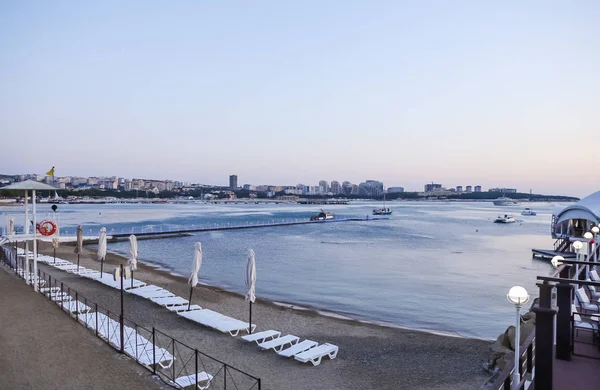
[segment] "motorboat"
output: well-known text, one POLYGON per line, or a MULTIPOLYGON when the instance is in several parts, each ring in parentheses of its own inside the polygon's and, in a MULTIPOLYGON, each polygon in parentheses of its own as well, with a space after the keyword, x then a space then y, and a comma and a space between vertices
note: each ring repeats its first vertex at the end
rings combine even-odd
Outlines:
POLYGON ((513 216, 504 214, 506 215, 504 215, 498 216, 494 221, 494 223, 512 223, 516 222, 515 218, 513 216))
POLYGON ((388 208, 382 208, 380 209, 374 209, 373 211, 373 215, 391 215, 393 211, 388 208))
POLYGON ((334 218, 333 214, 321 210, 321 212, 310 217, 310 221, 320 221, 334 219, 334 218))
POLYGON ((505 206, 516 205, 520 203, 518 201, 511 198, 505 197, 499 197, 493 201, 494 205, 499 206, 505 206))
POLYGON ((529 208, 525 208, 521 213, 521 215, 526 216, 536 216, 537 214, 537 213, 529 208))

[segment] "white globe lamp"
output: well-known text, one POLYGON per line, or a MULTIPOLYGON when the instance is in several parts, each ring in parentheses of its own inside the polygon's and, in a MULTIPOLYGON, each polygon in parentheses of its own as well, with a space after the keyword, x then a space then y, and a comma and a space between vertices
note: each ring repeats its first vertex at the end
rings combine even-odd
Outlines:
POLYGON ((520 308, 529 301, 530 297, 526 289, 520 286, 514 286, 509 291, 506 299, 516 307, 515 343, 515 355, 512 388, 514 390, 518 390, 520 382, 520 325, 521 319, 520 312, 520 308))

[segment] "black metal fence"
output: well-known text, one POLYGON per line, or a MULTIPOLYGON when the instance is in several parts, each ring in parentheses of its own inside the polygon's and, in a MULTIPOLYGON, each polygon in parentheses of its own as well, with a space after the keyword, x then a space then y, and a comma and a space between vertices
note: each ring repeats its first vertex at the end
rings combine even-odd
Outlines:
MULTIPOLYGON (((166 383, 176 388, 186 388, 195 386, 199 389, 218 389, 261 390, 261 380, 181 342, 156 328, 148 329, 133 322, 89 299, 50 274, 38 269, 37 283, 39 292, 57 305, 66 313, 115 349, 128 356, 160 378, 166 383)), ((23 272, 15 248, 4 247, 0 254, 0 259, 5 266, 9 267, 22 277, 26 277, 23 272)))
MULTIPOLYGON (((523 342, 520 347, 519 366, 520 381, 517 389, 525 389, 526 381, 531 381, 535 364, 535 331, 533 331, 523 342)), ((513 389, 512 383, 514 370, 514 361, 511 360, 490 387, 492 390, 509 390, 513 389)))

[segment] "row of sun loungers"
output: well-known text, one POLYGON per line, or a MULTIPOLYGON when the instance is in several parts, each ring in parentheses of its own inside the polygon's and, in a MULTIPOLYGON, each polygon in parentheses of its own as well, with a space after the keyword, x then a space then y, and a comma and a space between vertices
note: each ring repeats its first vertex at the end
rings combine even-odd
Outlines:
MULTIPOLYGON (((120 323, 112 319, 105 314, 98 312, 92 312, 90 307, 76 300, 65 291, 61 291, 61 287, 53 286, 51 287, 41 287, 40 291, 65 310, 78 315, 79 322, 88 328, 95 331, 103 338, 118 349, 121 349, 120 323)), ((152 344, 152 342, 138 333, 132 327, 123 326, 123 351, 138 362, 149 367, 155 364, 167 370, 173 366, 175 358, 168 350, 152 344)), ((163 289, 156 286, 145 286, 142 282, 134 283, 135 288, 131 289, 131 281, 128 280, 130 291, 144 297, 167 298, 179 298, 166 301, 157 301, 161 305, 166 304, 168 309, 175 311, 183 310, 180 304, 185 303, 187 307, 188 302, 163 289)), ((186 375, 174 379, 174 384, 182 388, 196 386, 201 390, 208 389, 214 376, 203 371, 196 374, 186 375)), ((53 258, 50 263, 47 258, 39 260, 58 266, 56 268, 64 270, 68 272, 77 273, 77 266, 63 260, 57 260, 55 264, 53 258)), ((117 287, 107 279, 99 278, 99 272, 79 267, 80 276, 93 275, 96 280, 112 286, 117 287)), ((201 310, 199 305, 191 305, 190 310, 201 310)), ((24 272, 20 271, 22 277, 24 272)))
POLYGON ((320 345, 316 342, 311 340, 304 340, 300 342, 300 338, 292 335, 281 336, 281 332, 273 330, 268 330, 243 336, 242 339, 249 342, 256 342, 261 350, 269 350, 273 349, 278 355, 288 358, 292 357, 296 360, 305 363, 310 361, 315 366, 320 364, 323 357, 328 356, 331 360, 337 356, 338 346, 327 343, 320 345))
MULTIPOLYGON (((159 286, 148 285, 136 279, 124 281, 124 289, 128 292, 149 300, 173 312, 182 317, 199 324, 235 336, 251 327, 253 333, 256 328, 256 324, 251 324, 196 305, 189 305, 189 301, 159 286)), ((328 343, 320 344, 312 340, 302 340, 298 337, 293 335, 282 336, 280 331, 268 330, 242 336, 243 341, 256 342, 260 350, 273 350, 279 355, 286 358, 292 358, 303 363, 310 362, 315 366, 319 365, 324 356, 333 359, 337 356, 338 346, 328 343)), ((99 272, 81 267, 64 260, 57 259, 55 264, 53 258, 48 256, 39 256, 39 260, 64 271, 78 274, 83 277, 89 278, 114 288, 120 288, 120 281, 115 281, 111 273, 104 273, 101 278, 99 272)), ((120 348, 120 342, 119 323, 98 312, 99 333, 115 346, 120 348)), ((145 345, 152 345, 149 341, 138 335, 137 343, 126 341, 124 347, 125 352, 145 364, 152 359, 152 346, 148 354, 145 345)), ((46 290, 53 298, 67 304, 70 310, 73 302, 56 290, 46 290)), ((165 350, 158 350, 157 355, 161 355, 160 365, 164 368, 171 364, 173 357, 165 350)), ((185 387, 197 383, 194 374, 174 380, 180 386, 185 387)), ((213 377, 209 374, 202 372, 198 374, 198 382, 208 382, 204 388, 208 386, 213 377)), ((87 320, 88 327, 95 328, 96 315, 91 312, 87 320)), ((132 340, 130 333, 134 330, 127 327, 125 340, 132 340)))

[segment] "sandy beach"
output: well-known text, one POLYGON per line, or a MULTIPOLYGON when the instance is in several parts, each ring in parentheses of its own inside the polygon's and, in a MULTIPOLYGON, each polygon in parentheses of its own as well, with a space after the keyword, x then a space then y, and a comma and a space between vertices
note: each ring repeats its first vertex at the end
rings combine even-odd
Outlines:
MULTIPOLYGON (((339 354, 335 360, 326 359, 317 367, 282 358, 272 352, 260 351, 255 344, 248 344, 241 340, 201 326, 176 315, 143 298, 125 294, 126 318, 148 328, 154 327, 207 354, 262 379, 263 389, 479 389, 488 378, 481 367, 489 355, 490 341, 444 336, 418 331, 395 328, 324 316, 310 310, 296 310, 259 299, 253 307, 253 322, 258 325, 257 331, 273 329, 305 339, 332 343, 339 346, 339 354)), ((240 295, 209 286, 199 286, 194 290, 193 303, 239 319, 248 320, 248 305, 240 295)), ((114 311, 119 311, 119 292, 94 281, 61 271, 42 264, 40 268, 78 290, 81 294, 114 311)), ((167 289, 180 296, 188 298, 189 290, 186 279, 140 263, 135 278, 167 289)), ((95 251, 85 248, 80 260, 83 267, 100 270, 95 251)), ((73 246, 63 245, 57 251, 57 257, 77 262, 73 246)), ((126 259, 108 253, 104 269, 109 272, 126 259)), ((52 248, 47 244, 41 244, 40 252, 52 256, 52 248)))

